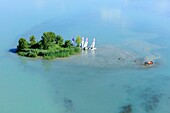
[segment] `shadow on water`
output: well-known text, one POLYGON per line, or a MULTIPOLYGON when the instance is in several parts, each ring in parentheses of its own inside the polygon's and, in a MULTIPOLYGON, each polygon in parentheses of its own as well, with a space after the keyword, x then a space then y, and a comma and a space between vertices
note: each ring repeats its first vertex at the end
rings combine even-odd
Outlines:
POLYGON ((161 98, 163 95, 163 94, 153 91, 149 89, 145 89, 144 93, 139 97, 144 101, 141 103, 141 105, 146 112, 148 112, 152 111, 157 107, 160 102, 161 98))
POLYGON ((16 53, 17 52, 17 48, 12 48, 7 51, 11 53, 16 53))
POLYGON ((66 111, 66 112, 70 112, 73 111, 73 101, 70 99, 65 97, 64 100, 64 104, 66 111))
POLYGON ((132 105, 130 104, 127 105, 122 107, 122 111, 118 113, 132 113, 132 105))

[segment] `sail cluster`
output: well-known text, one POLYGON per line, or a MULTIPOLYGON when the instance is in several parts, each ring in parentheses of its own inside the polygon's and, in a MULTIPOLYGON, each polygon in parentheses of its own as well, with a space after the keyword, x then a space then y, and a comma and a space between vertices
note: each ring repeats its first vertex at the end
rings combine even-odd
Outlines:
POLYGON ((94 38, 90 47, 88 47, 88 39, 87 37, 84 43, 84 37, 82 37, 82 39, 81 48, 85 50, 88 49, 94 49, 95 47, 95 38, 94 38))
MULTIPOLYGON (((96 49, 95 46, 95 37, 93 40, 91 45, 89 47, 88 44, 88 38, 84 39, 86 38, 82 37, 81 43, 80 47, 84 50, 90 49, 91 50, 96 49)), ((73 36, 72 40, 71 40, 73 45, 75 46, 76 45, 74 37, 73 36)))

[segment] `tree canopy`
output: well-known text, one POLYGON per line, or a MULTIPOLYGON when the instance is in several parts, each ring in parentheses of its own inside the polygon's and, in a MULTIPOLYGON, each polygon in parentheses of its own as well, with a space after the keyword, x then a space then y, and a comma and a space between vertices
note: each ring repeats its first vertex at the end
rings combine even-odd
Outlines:
POLYGON ((55 40, 56 42, 56 44, 60 45, 58 46, 63 46, 64 42, 64 39, 61 37, 63 36, 57 35, 55 40))
POLYGON ((55 42, 56 36, 54 32, 44 32, 42 38, 42 43, 43 49, 47 50, 51 48, 55 47, 55 42))
POLYGON ((81 41, 81 37, 79 35, 76 39, 77 47, 80 47, 81 41))
POLYGON ((20 38, 18 42, 19 43, 17 47, 19 51, 20 50, 27 49, 29 48, 29 43, 25 40, 27 39, 21 38, 20 38))
POLYGON ((70 48, 72 45, 71 41, 70 40, 66 40, 64 45, 66 48, 70 48))
POLYGON ((35 37, 33 35, 29 38, 29 42, 27 42, 27 40, 23 38, 20 38, 18 42, 17 51, 18 55, 22 56, 31 57, 35 57, 39 56, 44 58, 47 59, 51 59, 61 57, 67 57, 71 55, 73 55, 80 52, 80 49, 79 44, 81 43, 81 39, 79 36, 76 41, 78 46, 79 47, 74 46, 71 42, 71 40, 65 40, 59 35, 56 36, 54 32, 44 32, 42 36, 40 41, 36 41, 35 37))
POLYGON ((36 40, 34 36, 32 35, 30 38, 30 45, 32 49, 33 47, 36 43, 36 40))

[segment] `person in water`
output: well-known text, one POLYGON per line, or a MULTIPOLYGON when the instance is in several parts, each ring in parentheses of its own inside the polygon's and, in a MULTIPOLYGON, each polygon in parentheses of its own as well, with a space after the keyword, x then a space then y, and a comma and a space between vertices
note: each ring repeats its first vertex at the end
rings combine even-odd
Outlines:
POLYGON ((149 61, 148 64, 151 65, 153 64, 153 61, 149 61))
POLYGON ((153 61, 147 61, 149 62, 145 62, 144 65, 148 66, 153 64, 153 61))

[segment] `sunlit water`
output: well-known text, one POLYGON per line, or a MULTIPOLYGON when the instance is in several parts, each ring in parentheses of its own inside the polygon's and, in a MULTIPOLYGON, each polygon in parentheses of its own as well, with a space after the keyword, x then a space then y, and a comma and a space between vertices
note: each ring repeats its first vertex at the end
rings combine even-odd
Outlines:
POLYGON ((5 0, 7 1, 0 1, 1 26, 0 62, 0 113, 122 113, 124 109, 128 113, 129 108, 134 113, 170 113, 170 88, 170 64, 169 44, 170 30, 170 7, 169 9, 170 2, 167 0, 144 0, 140 1, 132 0, 107 0, 102 2, 95 0, 78 1, 64 0, 35 0, 23 1, 19 0, 13 1, 5 0), (69 39, 78 35, 88 37, 90 42, 95 36, 97 49, 94 51, 82 51, 82 53, 65 59, 57 59, 49 61, 41 59, 31 59, 17 56, 17 55, 8 50, 15 48, 20 37, 26 37, 28 40, 30 35, 35 35, 39 41, 41 36, 44 31, 53 31, 58 34, 61 34, 64 38, 69 39), (148 60, 153 60, 156 64, 151 67, 146 67, 141 64, 148 60))

